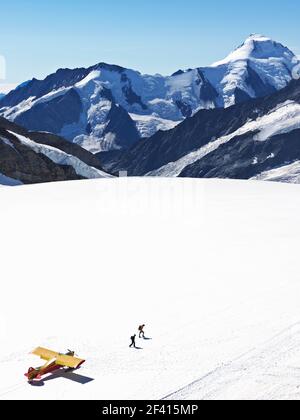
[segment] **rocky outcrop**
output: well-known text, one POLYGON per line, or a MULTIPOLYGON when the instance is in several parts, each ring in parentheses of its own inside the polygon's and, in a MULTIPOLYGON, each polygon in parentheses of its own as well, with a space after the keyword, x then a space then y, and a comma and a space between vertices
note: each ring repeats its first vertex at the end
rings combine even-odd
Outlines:
POLYGON ((83 179, 87 177, 78 174, 75 166, 70 164, 68 159, 62 159, 58 164, 58 158, 52 159, 50 158, 52 150, 54 155, 61 153, 64 156, 75 158, 80 162, 88 167, 95 168, 94 171, 102 169, 99 160, 93 155, 79 146, 68 142, 62 138, 48 133, 29 132, 22 127, 10 122, 3 118, 0 118, 0 173, 6 177, 17 180, 24 184, 72 180, 83 179), (36 148, 31 145, 42 145, 49 146, 50 153, 48 156, 41 152, 36 152, 36 148), (28 141, 28 143, 20 141, 20 136, 28 141))

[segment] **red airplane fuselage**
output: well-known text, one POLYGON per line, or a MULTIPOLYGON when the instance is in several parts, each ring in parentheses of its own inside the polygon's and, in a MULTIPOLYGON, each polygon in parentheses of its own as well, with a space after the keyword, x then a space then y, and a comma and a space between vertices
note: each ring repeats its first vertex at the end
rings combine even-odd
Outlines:
MULTIPOLYGON (((44 377, 43 376, 47 375, 56 371, 62 368, 62 366, 57 364, 55 359, 48 361, 47 362, 44 366, 36 368, 31 367, 25 375, 25 377, 27 377, 29 381, 40 380, 44 377)), ((70 356, 74 356, 74 352, 70 351, 65 355, 70 356)))

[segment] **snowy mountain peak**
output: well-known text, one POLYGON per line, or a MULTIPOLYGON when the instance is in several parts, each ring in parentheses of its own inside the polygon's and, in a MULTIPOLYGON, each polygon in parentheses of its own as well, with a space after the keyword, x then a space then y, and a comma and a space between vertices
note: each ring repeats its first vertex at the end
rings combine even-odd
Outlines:
POLYGON ((225 65, 231 62, 249 60, 253 59, 254 60, 269 60, 273 58, 281 59, 288 62, 292 61, 296 58, 292 51, 280 43, 274 41, 270 38, 266 36, 258 34, 251 34, 245 41, 244 43, 232 52, 223 60, 217 62, 212 65, 215 66, 225 65))
POLYGON ((292 79, 292 70, 298 62, 297 58, 289 49, 265 36, 252 33, 244 43, 223 60, 211 66, 178 71, 171 76, 149 75, 119 66, 101 62, 89 68, 61 69, 42 80, 32 79, 0 99, 0 115, 23 126, 32 131, 47 131, 61 136, 79 145, 93 153, 115 150, 127 149, 142 138, 150 137, 160 130, 169 130, 187 118, 192 116, 202 109, 225 108, 251 99, 269 95, 287 86, 292 79))
POLYGON ((254 34, 250 34, 250 36, 246 39, 245 44, 246 42, 255 41, 261 42, 264 41, 272 41, 272 39, 266 36, 261 34, 253 33, 254 34))

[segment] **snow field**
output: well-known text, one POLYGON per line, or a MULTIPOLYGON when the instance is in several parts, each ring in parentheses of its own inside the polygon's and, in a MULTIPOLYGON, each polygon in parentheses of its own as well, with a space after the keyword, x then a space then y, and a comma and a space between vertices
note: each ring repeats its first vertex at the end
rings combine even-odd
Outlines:
MULTIPOLYGON (((0 247, 3 285, 0 309, 0 399, 7 399, 145 399, 159 399, 175 393, 216 370, 221 373, 203 387, 211 396, 252 398, 297 396, 297 369, 289 370, 290 379, 283 392, 275 389, 271 394, 255 384, 266 368, 277 363, 276 351, 257 362, 255 374, 242 381, 244 367, 234 362, 247 353, 250 358, 271 339, 287 330, 287 343, 298 339, 293 326, 299 322, 299 305, 298 246, 300 231, 300 191, 298 186, 267 183, 211 180, 131 178, 127 179, 106 179, 19 187, 14 189, 2 188, 0 192, 2 228, 0 247), (83 385, 65 377, 45 381, 43 386, 30 387, 23 376, 28 367, 39 365, 39 360, 27 354, 39 344, 61 352, 71 348, 88 361, 77 374, 94 380, 83 385), (145 335, 153 340, 138 340, 139 350, 129 350, 130 337, 141 323, 146 323, 145 335), (235 367, 235 380, 242 388, 228 386, 228 369, 233 363, 235 367)), ((286 359, 274 381, 281 381, 286 366, 297 366, 297 351, 286 353, 286 359)), ((204 398, 208 395, 198 383, 182 397, 204 398)))

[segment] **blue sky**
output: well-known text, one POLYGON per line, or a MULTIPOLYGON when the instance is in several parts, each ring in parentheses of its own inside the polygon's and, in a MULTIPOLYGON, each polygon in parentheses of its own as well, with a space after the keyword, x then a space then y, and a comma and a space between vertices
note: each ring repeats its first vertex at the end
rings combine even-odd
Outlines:
POLYGON ((8 2, 2 2, 0 13, 0 55, 5 57, 7 66, 6 83, 18 83, 33 77, 41 78, 61 67, 85 67, 102 61, 121 65, 149 73, 171 74, 178 69, 207 65, 224 57, 251 33, 263 33, 289 46, 295 53, 300 54, 299 24, 300 8, 299 0, 271 1, 253 0, 246 2, 235 0, 184 0, 50 0, 46 1, 34 0, 12 0, 8 2))

